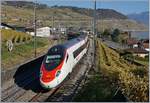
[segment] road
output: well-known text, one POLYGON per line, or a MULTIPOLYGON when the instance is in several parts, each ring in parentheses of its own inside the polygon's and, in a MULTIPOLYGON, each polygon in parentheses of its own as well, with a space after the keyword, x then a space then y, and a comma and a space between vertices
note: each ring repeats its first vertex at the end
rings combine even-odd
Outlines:
POLYGON ((127 45, 123 45, 109 40, 102 40, 101 38, 101 41, 109 47, 113 49, 123 49, 121 50, 129 48, 127 45))

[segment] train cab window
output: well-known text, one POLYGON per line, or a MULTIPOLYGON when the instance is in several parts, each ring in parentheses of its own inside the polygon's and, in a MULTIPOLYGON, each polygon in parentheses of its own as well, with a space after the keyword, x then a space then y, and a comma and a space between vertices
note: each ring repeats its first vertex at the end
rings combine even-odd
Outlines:
POLYGON ((64 52, 62 51, 64 51, 61 47, 57 46, 58 47, 54 47, 50 49, 44 59, 44 63, 47 70, 52 70, 56 68, 58 65, 59 67, 59 65, 62 61, 63 60, 64 52))
POLYGON ((55 61, 57 64, 61 59, 61 55, 48 55, 46 58, 46 63, 50 63, 55 61))
POLYGON ((69 55, 67 53, 66 61, 67 63, 69 55))

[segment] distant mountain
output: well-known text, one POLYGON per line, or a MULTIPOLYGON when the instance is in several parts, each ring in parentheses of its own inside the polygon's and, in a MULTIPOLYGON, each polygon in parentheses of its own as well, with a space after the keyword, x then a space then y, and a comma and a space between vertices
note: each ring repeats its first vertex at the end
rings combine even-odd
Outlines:
POLYGON ((147 10, 146 12, 136 13, 127 15, 128 17, 129 18, 137 21, 143 23, 148 26, 149 24, 149 12, 147 10))

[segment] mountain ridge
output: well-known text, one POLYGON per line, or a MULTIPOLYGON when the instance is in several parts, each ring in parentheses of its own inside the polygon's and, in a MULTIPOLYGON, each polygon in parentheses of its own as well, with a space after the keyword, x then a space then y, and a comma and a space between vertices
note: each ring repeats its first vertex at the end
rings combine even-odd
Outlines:
MULTIPOLYGON (((37 25, 38 27, 49 26, 53 26, 57 27, 61 26, 66 27, 71 27, 71 26, 76 28, 81 27, 87 27, 91 29, 93 20, 93 9, 81 8, 69 6, 55 6, 49 7, 45 6, 43 9, 41 6, 39 8, 38 6, 43 4, 39 4, 38 3, 36 13, 37 11, 37 25)), ((7 23, 11 25, 23 26, 28 27, 33 27, 34 23, 34 3, 32 3, 30 4, 30 8, 28 8, 28 5, 29 1, 27 4, 23 2, 24 3, 19 4, 15 3, 13 5, 9 3, 9 5, 6 4, 8 3, 2 3, 1 8, 2 8, 1 17, 1 21, 7 23)), ((102 29, 103 30, 106 28, 111 28, 126 29, 143 30, 147 29, 145 26, 140 23, 138 23, 134 20, 130 20, 123 14, 116 11, 112 9, 97 9, 97 13, 96 15, 98 26, 97 24, 98 29, 102 29)))
POLYGON ((129 17, 127 18, 129 18, 137 21, 143 23, 148 26, 149 24, 149 11, 145 11, 140 13, 134 13, 126 15, 129 17))
MULTIPOLYGON (((94 10, 93 9, 83 8, 71 6, 58 6, 56 5, 49 7, 45 4, 41 4, 37 3, 37 9, 49 9, 47 8, 52 9, 50 8, 55 9, 70 9, 75 12, 78 13, 82 14, 83 16, 83 14, 90 17, 93 17, 93 14, 94 10)), ((125 15, 121 13, 116 11, 117 10, 109 9, 97 9, 96 11, 96 15, 97 19, 126 19, 129 18, 125 15)), ((29 1, 31 2, 25 1, 5 1, 1 3, 4 5, 13 6, 17 8, 27 8, 25 9, 30 8, 28 9, 34 8, 35 4, 36 3, 29 1)))

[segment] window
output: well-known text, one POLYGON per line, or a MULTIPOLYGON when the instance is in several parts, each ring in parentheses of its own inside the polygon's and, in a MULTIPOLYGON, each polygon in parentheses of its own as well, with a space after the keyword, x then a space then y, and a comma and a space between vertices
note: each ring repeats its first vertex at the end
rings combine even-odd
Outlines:
POLYGON ((87 42, 84 44, 76 50, 73 52, 73 55, 75 59, 85 48, 86 48, 87 44, 87 42))
POLYGON ((57 67, 60 63, 62 59, 62 56, 60 55, 47 55, 46 58, 45 63, 47 71, 48 70, 52 70, 52 69, 57 67))
POLYGON ((64 57, 64 52, 65 54, 64 50, 65 51, 63 47, 61 46, 55 46, 51 48, 48 52, 44 59, 44 63, 45 69, 49 71, 55 69, 58 65, 59 67, 59 65, 62 61, 64 57))
POLYGON ((61 55, 47 55, 46 60, 45 64, 46 63, 49 63, 55 60, 60 60, 61 59, 61 55))

